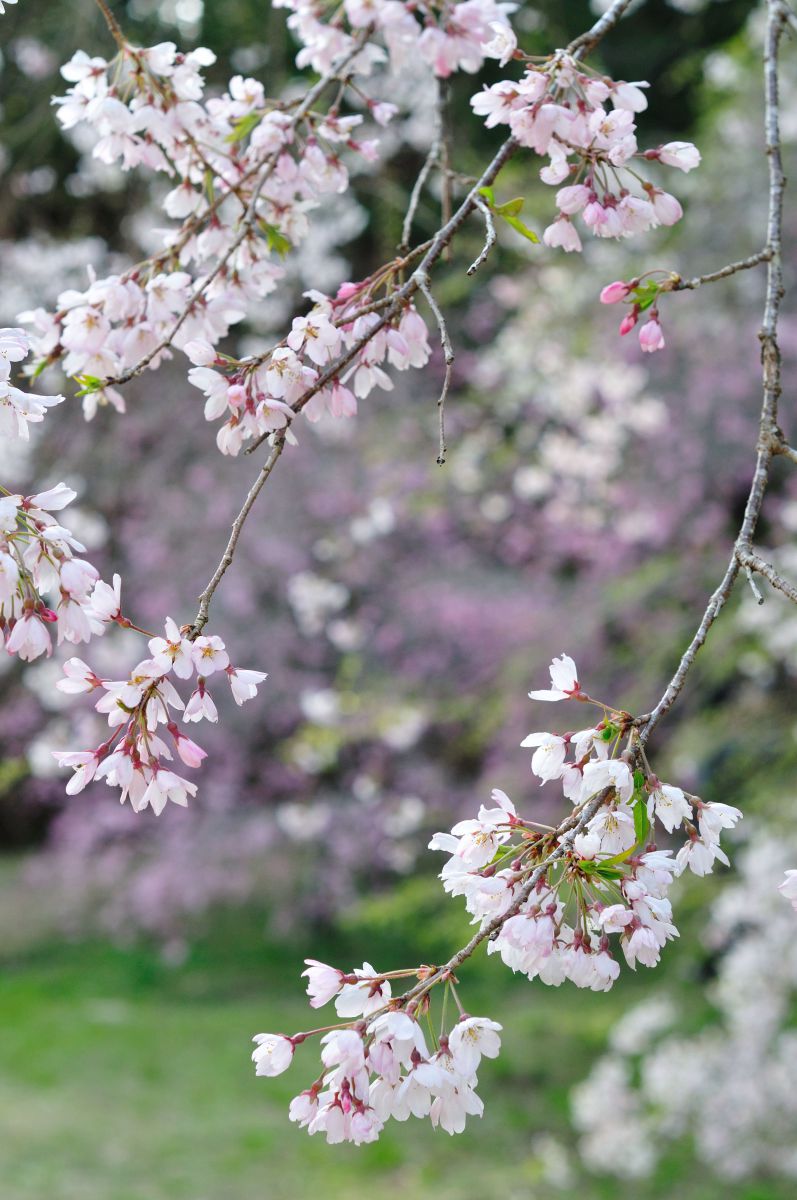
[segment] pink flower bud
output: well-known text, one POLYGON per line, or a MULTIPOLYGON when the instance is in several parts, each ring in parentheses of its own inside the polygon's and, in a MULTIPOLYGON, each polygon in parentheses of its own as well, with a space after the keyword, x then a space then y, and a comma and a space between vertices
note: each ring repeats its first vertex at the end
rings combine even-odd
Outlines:
POLYGON ((581 184, 577 184, 560 188, 556 196, 556 203, 561 212, 572 215, 581 211, 590 202, 591 192, 589 188, 581 184))
POLYGON ((183 348, 183 351, 192 363, 197 366, 210 366, 215 362, 217 357, 215 349, 207 342, 201 339, 194 339, 187 342, 183 348))
POLYGON ((604 304, 614 304, 624 300, 629 293, 630 289, 629 285, 623 281, 615 281, 604 287, 600 294, 600 302, 604 304))
POLYGON ((698 166, 701 160, 701 155, 699 151, 693 144, 688 142, 675 141, 664 144, 656 149, 655 156, 663 163, 681 170, 686 173, 698 166))
POLYGON ((625 336, 634 328, 637 323, 638 317, 638 313, 636 308, 634 308, 623 317, 619 329, 620 336, 625 336))
POLYGON ((170 721, 168 728, 174 739, 178 755, 184 764, 193 768, 198 768, 207 756, 207 752, 190 738, 182 733, 174 723, 170 721))
POLYGON ((661 326, 656 318, 653 317, 640 329, 639 338, 641 348, 644 352, 651 353, 664 348, 665 342, 661 326))
POLYGON ((678 200, 673 196, 661 190, 655 188, 650 190, 649 194, 656 218, 662 225, 671 226, 681 219, 683 215, 683 210, 678 200))

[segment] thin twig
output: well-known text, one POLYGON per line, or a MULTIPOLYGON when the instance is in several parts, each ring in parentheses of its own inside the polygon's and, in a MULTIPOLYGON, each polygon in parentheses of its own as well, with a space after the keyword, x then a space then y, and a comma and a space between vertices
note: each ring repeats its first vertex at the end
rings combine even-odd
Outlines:
POLYGON ((676 291, 697 289, 704 284, 720 280, 742 271, 750 269, 770 260, 772 252, 770 248, 766 248, 747 258, 729 264, 719 270, 686 280, 680 279, 674 282, 669 290, 676 291))
POLYGON ((753 571, 753 568, 747 563, 743 563, 748 581, 749 585, 755 600, 758 605, 763 605, 764 601, 764 597, 757 585, 753 571))
MULTIPOLYGON (((440 79, 438 83, 437 114, 438 135, 440 143, 441 187, 441 212, 443 225, 450 220, 452 212, 451 146, 451 132, 448 119, 449 109, 450 86, 447 79, 440 79)), ((447 262, 450 258, 450 248, 447 244, 442 254, 447 262)))
POLYGON ((401 241, 398 248, 398 253, 404 255, 409 251, 412 226, 417 210, 421 195, 433 167, 437 162, 440 151, 440 139, 438 134, 433 141, 423 165, 414 184, 402 228, 401 241))
POLYGON ((496 232, 492 214, 489 207, 481 198, 477 198, 475 205, 484 218, 486 229, 486 239, 483 249, 467 271, 468 276, 473 276, 489 255, 492 248, 496 241, 496 232))
POLYGON ((437 461, 438 465, 444 465, 446 458, 445 423, 445 405, 450 388, 455 357, 445 318, 431 291, 427 272, 417 271, 415 275, 418 281, 418 288, 424 296, 432 311, 438 327, 445 364, 445 372, 443 386, 438 401, 439 429, 439 449, 437 461))
POLYGON ((232 562, 244 523, 260 492, 270 475, 284 448, 286 437, 285 430, 276 435, 271 453, 254 482, 238 515, 233 523, 229 539, 223 555, 211 579, 199 598, 199 607, 191 629, 192 638, 198 636, 208 621, 210 603, 218 585, 232 562))
MULTIPOLYGON (((786 579, 768 562, 752 551, 739 550, 737 556, 739 561, 747 573, 754 591, 757 591, 753 579, 753 573, 759 574, 768 580, 770 584, 785 595, 797 605, 797 588, 786 579)), ((763 598, 758 592, 758 603, 763 603, 763 598)))
POLYGON ((576 58, 583 58, 590 53, 599 43, 617 24, 622 19, 633 0, 616 0, 590 29, 573 40, 566 49, 566 53, 576 58))
POLYGON ((785 457, 790 461, 797 464, 797 451, 793 448, 780 437, 773 448, 774 454, 785 457))
POLYGON ((127 45, 126 39, 120 26, 105 0, 95 0, 96 3, 103 15, 110 33, 116 42, 120 49, 125 49, 127 45))

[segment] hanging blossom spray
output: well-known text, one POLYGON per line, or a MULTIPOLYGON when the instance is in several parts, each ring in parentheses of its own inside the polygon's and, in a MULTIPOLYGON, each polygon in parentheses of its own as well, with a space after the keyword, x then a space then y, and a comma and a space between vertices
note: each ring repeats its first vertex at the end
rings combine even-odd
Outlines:
POLYGON ((521 744, 534 750, 530 768, 541 782, 557 781, 572 810, 556 829, 519 814, 512 800, 498 788, 476 816, 432 837, 429 848, 449 855, 440 875, 446 893, 462 899, 478 931, 467 945, 445 965, 381 973, 368 963, 350 973, 307 959, 308 996, 313 1009, 333 1001, 339 1021, 293 1035, 259 1034, 253 1057, 257 1075, 273 1076, 288 1070, 296 1049, 311 1036, 320 1038, 322 1072, 292 1103, 289 1116, 312 1133, 323 1132, 329 1142, 375 1140, 388 1118, 426 1117, 450 1133, 463 1132, 468 1115, 481 1115, 483 1107, 476 1090, 481 1059, 499 1054, 501 1025, 489 1018, 469 1016, 462 1004, 456 972, 482 941, 513 971, 553 987, 567 982, 596 991, 608 991, 621 973, 618 950, 629 967, 655 967, 667 942, 678 935, 667 893, 674 878, 687 869, 700 876, 711 873, 715 862, 729 864, 719 838, 742 817, 738 808, 706 802, 658 779, 650 768, 639 734, 640 723, 628 713, 591 698, 580 686, 574 661, 565 654, 551 663, 549 689, 529 693, 532 699, 545 702, 576 701, 599 709, 598 724, 572 733, 533 732, 521 744), (677 853, 656 847, 657 827, 668 836, 687 836, 677 853), (396 997, 392 989, 398 979, 411 985, 396 997), (436 1016, 434 995, 443 994, 436 1016))

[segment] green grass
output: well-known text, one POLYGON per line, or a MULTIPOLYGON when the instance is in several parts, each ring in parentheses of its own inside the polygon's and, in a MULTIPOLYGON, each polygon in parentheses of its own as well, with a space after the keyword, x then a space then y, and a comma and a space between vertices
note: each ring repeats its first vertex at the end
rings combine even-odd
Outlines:
MULTIPOLYGON (((316 1058, 312 1044, 299 1051, 291 1072, 273 1081, 255 1079, 249 1060, 251 1035, 264 1029, 292 1031, 308 1024, 298 972, 311 944, 266 945, 258 918, 227 916, 198 944, 183 967, 167 967, 153 948, 115 949, 103 944, 65 944, 51 938, 5 957, 0 986, 0 1195, 3 1200, 306 1200, 385 1196, 396 1190, 409 1197, 432 1196, 439 1200, 533 1200, 559 1194, 584 1200, 672 1200, 786 1200, 789 1191, 774 1185, 727 1187, 708 1178, 683 1151, 671 1152, 657 1180, 630 1188, 608 1180, 580 1178, 574 1187, 557 1194, 544 1184, 534 1139, 548 1133, 568 1142, 567 1091, 582 1076, 621 1009, 644 995, 652 977, 628 977, 607 997, 514 981, 498 962, 484 960, 462 979, 468 1009, 498 1017, 506 1026, 505 1048, 498 1062, 483 1065, 480 1090, 487 1104, 484 1120, 472 1122, 464 1136, 452 1139, 417 1121, 389 1125, 377 1146, 330 1147, 288 1123, 288 1100, 314 1077, 316 1058)), ((414 940, 426 955, 447 933, 417 920, 425 905, 418 895, 403 900, 409 923, 388 925, 382 939, 385 963, 406 960, 414 940)), ((325 945, 312 938, 314 953, 352 965, 373 940, 374 912, 325 945)), ((670 973, 678 976, 677 949, 670 973)))

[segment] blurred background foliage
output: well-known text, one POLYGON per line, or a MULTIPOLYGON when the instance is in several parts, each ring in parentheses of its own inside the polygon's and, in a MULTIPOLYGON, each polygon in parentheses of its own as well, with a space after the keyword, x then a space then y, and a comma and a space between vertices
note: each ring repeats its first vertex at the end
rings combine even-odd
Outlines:
MULTIPOLYGON (((261 1028, 300 1029, 307 1018, 298 976, 305 953, 347 966, 373 955, 382 968, 443 957, 468 933, 457 903, 445 902, 425 847, 429 832, 473 811, 492 785, 550 812, 553 801, 532 782, 518 741, 541 720, 524 697, 562 647, 575 655, 592 690, 638 711, 656 701, 722 567, 748 484, 757 408, 759 277, 740 276, 709 295, 684 295, 663 310, 670 349, 650 363, 616 339, 614 317, 593 303, 602 283, 657 265, 698 273, 757 249, 763 231, 757 19, 749 0, 649 2, 604 45, 606 71, 653 83, 642 143, 694 136, 706 154, 700 173, 674 181, 688 220, 642 247, 594 245, 576 262, 506 235, 475 288, 461 270, 481 246, 480 228, 469 229, 438 285, 459 349, 447 471, 434 466, 439 361, 420 379, 365 408, 354 428, 311 430, 254 521, 214 618, 241 662, 271 672, 266 691, 216 737, 201 805, 156 821, 117 811, 101 786, 66 803, 46 750, 90 739, 91 715, 48 710, 36 671, 0 673, 0 956, 2 1195, 10 1200, 280 1200, 393 1188, 455 1200, 550 1196, 786 1200, 794 1182, 758 1171, 729 1181, 683 1137, 667 1148, 652 1176, 618 1184, 580 1163, 568 1100, 620 1016, 662 985, 678 998, 684 1036, 717 1020, 710 998, 717 954, 701 940, 720 878, 681 888, 677 920, 683 936, 654 975, 624 976, 610 995, 582 995, 514 980, 495 961, 479 960, 462 976, 468 1007, 505 1023, 506 1049, 481 1080, 487 1113, 459 1139, 394 1125, 373 1148, 329 1147, 288 1126, 285 1109, 303 1066, 270 1085, 251 1078, 246 1041, 261 1028)), ((13 488, 64 477, 81 488, 82 533, 104 573, 119 568, 138 620, 188 619, 246 485, 249 464, 220 459, 179 366, 136 384, 124 419, 106 411, 86 427, 75 405, 50 420, 29 461, 0 460, 13 488)), ((3 323, 97 269, 135 258, 163 221, 148 180, 95 170, 88 146, 61 137, 47 102, 61 88, 57 67, 77 49, 110 54, 104 23, 90 0, 42 6, 23 0, 2 18, 0 245, 3 323)), ((655 761, 663 778, 745 809, 746 823, 788 834, 797 754, 793 700, 797 631, 773 596, 759 614, 743 594, 714 633, 681 706, 659 737, 655 761)), ((354 179, 354 203, 320 215, 308 258, 291 263, 282 305, 263 306, 242 344, 284 324, 322 270, 330 289, 394 253, 409 187, 433 132, 428 92, 403 87, 404 115, 385 137, 386 166, 354 179)), ((298 81, 283 13, 261 0, 133 0, 113 7, 134 40, 208 44, 220 57, 208 76, 219 86, 235 71, 259 76, 271 95, 298 81)), ((516 21, 531 52, 563 44, 593 19, 582 0, 521 4, 516 21)), ((474 80, 457 79, 449 97, 458 171, 475 172, 498 142, 468 111, 474 80)), ((529 222, 541 229, 552 206, 531 162, 519 157, 501 177, 499 197, 525 195, 529 222)), ((797 526, 796 494, 784 469, 768 501, 783 556, 797 526)), ((786 138, 797 136, 793 54, 786 48, 786 138)), ((428 236, 440 220, 435 196, 420 206, 416 236, 428 236)), ((789 312, 782 340, 788 364, 797 352, 797 323, 789 312)))

